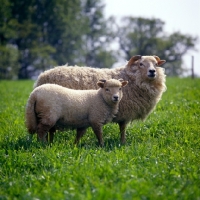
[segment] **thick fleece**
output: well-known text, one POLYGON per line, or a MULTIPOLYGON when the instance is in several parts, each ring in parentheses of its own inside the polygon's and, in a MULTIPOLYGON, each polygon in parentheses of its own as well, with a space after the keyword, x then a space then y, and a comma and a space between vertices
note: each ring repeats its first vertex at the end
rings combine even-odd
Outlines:
POLYGON ((50 132, 50 137, 51 143, 53 140, 53 135, 56 129, 60 129, 61 127, 68 128, 77 128, 77 133, 76 144, 85 132, 90 125, 96 135, 100 145, 104 144, 103 143, 102 136, 102 126, 112 120, 118 112, 118 108, 119 102, 123 96, 122 92, 122 88, 127 84, 127 81, 111 79, 107 81, 105 80, 101 80, 96 84, 101 88, 98 90, 76 90, 70 89, 54 84, 45 84, 36 88, 30 95, 27 105, 26 110, 26 126, 29 132, 33 134, 33 133, 37 132, 39 139, 43 141, 47 141, 47 133, 50 132))
POLYGON ((47 83, 53 83, 61 85, 65 87, 76 89, 89 89, 96 88, 94 83, 101 79, 111 79, 109 78, 119 79, 121 78, 129 81, 128 86, 124 88, 124 94, 122 99, 119 105, 119 111, 116 117, 112 120, 118 123, 120 128, 121 138, 121 142, 124 143, 125 141, 125 130, 128 123, 134 120, 144 120, 152 111, 161 98, 162 95, 166 88, 165 82, 166 80, 163 68, 159 67, 167 61, 161 59, 157 56, 133 56, 126 65, 120 68, 110 69, 101 69, 86 67, 59 66, 41 73, 36 82, 34 87, 47 83))

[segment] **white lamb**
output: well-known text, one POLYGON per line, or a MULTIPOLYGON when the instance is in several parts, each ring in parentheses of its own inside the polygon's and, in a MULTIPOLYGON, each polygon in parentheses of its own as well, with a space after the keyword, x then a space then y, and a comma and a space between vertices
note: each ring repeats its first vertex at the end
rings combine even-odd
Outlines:
POLYGON ((120 68, 110 69, 100 69, 88 67, 72 67, 64 66, 56 67, 50 70, 43 72, 38 78, 37 82, 35 83, 35 87, 47 83, 53 83, 61 85, 65 87, 76 89, 94 89, 95 85, 94 83, 98 80, 103 78, 108 79, 114 78, 115 79, 119 79, 121 78, 129 81, 128 86, 124 88, 124 94, 123 98, 119 104, 119 111, 113 121, 118 123, 120 128, 121 138, 121 142, 125 144, 125 133, 126 127, 128 123, 134 120, 144 120, 152 111, 161 98, 162 95, 166 88, 165 82, 166 78, 163 68, 158 67, 165 63, 165 60, 160 60, 159 56, 133 56, 126 65, 120 68))
POLYGON ((102 126, 112 120, 118 112, 118 108, 119 102, 122 98, 123 94, 121 88, 127 85, 128 81, 119 80, 113 79, 108 80, 101 80, 96 83, 101 88, 97 90, 76 90, 70 89, 54 84, 45 84, 36 88, 30 95, 27 105, 26 110, 26 126, 30 134, 37 132, 38 138, 42 141, 48 141, 48 131, 50 134, 50 140, 52 143, 55 130, 63 127, 66 128, 77 128, 77 134, 75 142, 77 144, 79 140, 83 135, 88 127, 91 126, 97 138, 100 145, 103 145, 102 132, 102 126))

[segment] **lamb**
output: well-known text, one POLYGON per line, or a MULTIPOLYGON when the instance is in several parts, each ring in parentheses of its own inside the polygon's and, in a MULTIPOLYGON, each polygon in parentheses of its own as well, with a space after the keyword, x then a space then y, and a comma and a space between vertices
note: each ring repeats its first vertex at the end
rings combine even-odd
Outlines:
POLYGON ((67 128, 77 128, 77 133, 75 143, 78 143, 80 139, 84 134, 89 126, 91 126, 97 138, 100 145, 103 145, 102 132, 102 126, 112 120, 118 112, 118 108, 119 102, 122 98, 123 94, 122 91, 122 87, 126 86, 128 82, 121 80, 112 79, 108 80, 101 80, 96 83, 100 88, 97 90, 75 90, 66 88, 59 85, 53 84, 45 84, 38 87, 34 89, 29 98, 27 103, 25 116, 26 120, 26 126, 30 134, 37 133, 38 139, 44 142, 48 141, 48 131, 50 134, 50 142, 53 142, 54 132, 55 134, 56 129, 67 128))
POLYGON ((114 122, 118 123, 120 129, 121 139, 120 137, 121 143, 125 143, 125 134, 126 128, 129 122, 133 122, 135 120, 145 120, 147 117, 154 109, 161 98, 163 93, 166 89, 166 77, 164 73, 164 69, 159 67, 167 61, 161 59, 157 56, 147 56, 135 55, 129 60, 126 65, 120 68, 108 69, 100 69, 88 67, 69 66, 59 66, 41 73, 35 83, 34 87, 47 83, 53 83, 61 85, 65 87, 76 89, 91 89, 96 87, 94 83, 98 80, 103 78, 108 79, 112 78, 119 79, 121 78, 125 80, 129 81, 128 86, 124 88, 124 94, 123 98, 120 102, 119 107, 119 111, 113 121, 114 122))

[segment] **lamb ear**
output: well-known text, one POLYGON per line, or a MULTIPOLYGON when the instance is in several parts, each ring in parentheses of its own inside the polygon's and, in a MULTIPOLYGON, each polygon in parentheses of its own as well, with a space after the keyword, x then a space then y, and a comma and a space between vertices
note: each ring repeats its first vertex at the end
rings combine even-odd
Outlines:
POLYGON ((141 59, 142 56, 141 55, 137 55, 132 57, 131 58, 128 62, 127 66, 130 66, 134 64, 134 62, 140 59, 141 59))
POLYGON ((166 60, 160 60, 160 58, 159 57, 154 55, 154 57, 157 61, 158 62, 158 66, 160 66, 166 62, 166 60))
POLYGON ((128 83, 128 81, 123 81, 122 83, 122 87, 125 87, 128 83))
POLYGON ((104 88, 104 85, 106 81, 104 82, 103 83, 100 79, 97 83, 97 86, 101 87, 99 88, 104 88))
POLYGON ((122 87, 126 86, 128 83, 128 81, 124 81, 121 77, 120 79, 117 80, 120 81, 122 85, 122 87))

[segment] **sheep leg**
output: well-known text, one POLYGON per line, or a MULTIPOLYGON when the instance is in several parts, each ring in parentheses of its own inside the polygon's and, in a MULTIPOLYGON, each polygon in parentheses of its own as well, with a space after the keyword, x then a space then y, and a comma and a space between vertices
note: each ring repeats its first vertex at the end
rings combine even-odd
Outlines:
POLYGON ((46 140, 50 142, 51 144, 53 142, 55 131, 56 133, 56 130, 55 126, 53 127, 49 130, 49 134, 46 135, 46 140))
POLYGON ((87 129, 85 128, 77 128, 77 133, 76 138, 74 144, 78 144, 80 139, 85 133, 87 129))
POLYGON ((99 145, 101 146, 105 145, 104 144, 102 137, 103 131, 102 130, 102 126, 101 126, 97 124, 92 124, 91 126, 98 140, 99 145))
POLYGON ((126 127, 127 123, 124 121, 122 122, 120 122, 118 123, 120 130, 121 137, 120 140, 122 144, 125 144, 126 140, 126 135, 125 137, 126 131, 126 127))
POLYGON ((37 136, 38 140, 43 142, 47 142, 46 137, 46 136, 49 131, 51 127, 49 125, 45 125, 41 123, 39 123, 37 127, 37 136))

